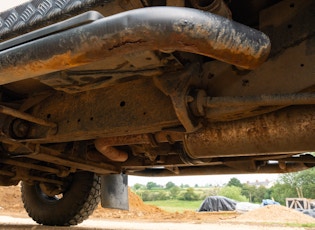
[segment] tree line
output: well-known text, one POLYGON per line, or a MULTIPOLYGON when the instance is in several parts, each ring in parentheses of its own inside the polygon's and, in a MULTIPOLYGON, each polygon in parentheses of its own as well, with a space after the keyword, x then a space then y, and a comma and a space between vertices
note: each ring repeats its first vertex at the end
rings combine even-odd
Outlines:
POLYGON ((135 184, 132 188, 133 191, 143 199, 143 201, 167 200, 172 199, 192 201, 195 200, 202 200, 209 196, 213 196, 218 195, 227 197, 239 201, 246 201, 254 203, 261 203, 263 199, 273 199, 285 205, 285 199, 298 197, 309 198, 315 198, 315 168, 302 171, 301 172, 284 174, 280 175, 277 181, 270 187, 252 185, 245 183, 241 183, 238 179, 234 177, 224 186, 212 186, 210 185, 202 187, 198 186, 197 184, 193 187, 183 184, 179 186, 170 181, 163 186, 159 185, 154 182, 149 182, 145 185, 139 184, 135 184))

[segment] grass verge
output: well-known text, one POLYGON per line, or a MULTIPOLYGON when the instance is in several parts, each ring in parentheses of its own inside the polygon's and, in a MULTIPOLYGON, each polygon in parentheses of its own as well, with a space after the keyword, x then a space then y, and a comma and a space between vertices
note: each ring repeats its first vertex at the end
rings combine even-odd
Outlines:
POLYGON ((291 227, 298 227, 309 228, 313 228, 311 229, 315 228, 315 223, 305 223, 301 224, 297 223, 287 223, 286 226, 291 227))
POLYGON ((201 200, 195 201, 191 201, 173 200, 160 200, 158 201, 149 201, 145 202, 146 204, 153 205, 159 207, 164 210, 170 212, 177 212, 192 211, 196 211, 200 206, 203 201, 201 200))

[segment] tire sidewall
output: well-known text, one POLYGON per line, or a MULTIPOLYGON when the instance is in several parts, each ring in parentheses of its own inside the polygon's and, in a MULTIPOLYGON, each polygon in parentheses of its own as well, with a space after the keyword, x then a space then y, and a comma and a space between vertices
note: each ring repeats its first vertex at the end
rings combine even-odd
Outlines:
POLYGON ((69 222, 80 212, 85 210, 82 210, 85 203, 89 197, 91 189, 93 189, 93 183, 94 173, 86 172, 80 172, 73 174, 73 178, 71 183, 68 187, 68 191, 65 191, 62 198, 58 200, 53 200, 42 193, 38 185, 30 185, 22 182, 21 192, 22 190, 22 197, 25 209, 28 213, 36 222, 47 225, 70 225, 69 222))

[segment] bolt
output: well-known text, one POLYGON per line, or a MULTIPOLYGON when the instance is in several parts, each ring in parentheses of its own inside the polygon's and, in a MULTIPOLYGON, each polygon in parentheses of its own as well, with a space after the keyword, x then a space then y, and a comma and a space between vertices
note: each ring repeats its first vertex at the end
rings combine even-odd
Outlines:
POLYGON ((19 138, 23 138, 26 137, 27 134, 29 130, 29 125, 25 121, 19 120, 15 120, 14 122, 13 120, 12 130, 13 134, 17 137, 19 138))

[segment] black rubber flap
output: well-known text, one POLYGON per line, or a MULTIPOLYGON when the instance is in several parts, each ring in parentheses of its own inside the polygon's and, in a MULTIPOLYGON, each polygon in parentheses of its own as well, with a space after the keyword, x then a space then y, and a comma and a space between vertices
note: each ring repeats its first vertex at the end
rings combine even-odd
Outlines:
POLYGON ((128 176, 125 174, 114 174, 112 175, 105 175, 101 176, 101 206, 104 208, 108 208, 125 210, 129 210, 128 189, 128 176))

